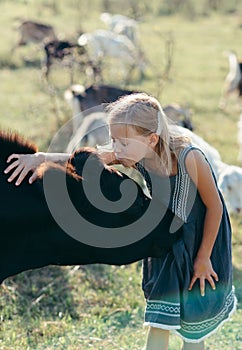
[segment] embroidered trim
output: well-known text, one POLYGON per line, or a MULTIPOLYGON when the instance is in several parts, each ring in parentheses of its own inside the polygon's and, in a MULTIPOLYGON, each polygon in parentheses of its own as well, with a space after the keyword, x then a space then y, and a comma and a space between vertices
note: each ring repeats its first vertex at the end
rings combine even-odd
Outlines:
POLYGON ((220 313, 218 314, 214 317, 208 320, 202 321, 204 322, 194 323, 188 323, 182 320, 181 321, 181 325, 182 329, 186 332, 193 333, 198 333, 203 332, 213 327, 218 324, 223 320, 230 309, 234 302, 234 292, 232 289, 230 293, 226 298, 225 304, 224 306, 220 313))
POLYGON ((151 300, 147 301, 146 309, 146 313, 162 314, 165 315, 173 317, 180 317, 180 304, 178 303, 173 303, 162 301, 149 301, 151 300))
POLYGON ((189 193, 190 185, 191 180, 189 174, 186 173, 185 162, 185 158, 187 154, 192 148, 192 146, 183 149, 180 153, 178 159, 178 173, 176 177, 175 185, 174 194, 172 201, 172 211, 181 219, 185 222, 187 222, 187 201, 189 193))
MULTIPOLYGON (((225 322, 227 322, 232 316, 236 310, 237 306, 237 299, 235 295, 234 296, 234 300, 233 307, 228 314, 226 318, 225 318, 218 324, 217 324, 215 328, 214 328, 209 332, 203 336, 196 338, 188 338, 182 334, 179 332, 181 332, 180 329, 174 330, 173 329, 173 333, 177 334, 179 337, 188 343, 199 343, 207 338, 213 334, 217 332, 217 330, 221 328, 225 322)), ((234 288, 233 286, 233 290, 234 292, 234 288)))
MULTIPOLYGON (((212 334, 226 322, 231 316, 235 312, 237 304, 237 300, 234 291, 234 286, 226 298, 224 307, 216 316, 210 319, 201 322, 195 323, 189 323, 179 319, 179 324, 175 325, 165 325, 165 324, 146 321, 144 322, 144 326, 148 326, 158 328, 169 330, 172 330, 180 337, 187 342, 194 343, 200 342, 212 334), (186 337, 190 335, 190 338, 186 337)), ((153 306, 153 310, 147 311, 146 309, 146 313, 161 314, 171 317, 171 316, 178 317, 180 316, 180 307, 178 303, 174 303, 155 301, 154 300, 150 303, 149 307, 153 306)), ((147 303, 147 307, 148 309, 149 300, 147 303)))

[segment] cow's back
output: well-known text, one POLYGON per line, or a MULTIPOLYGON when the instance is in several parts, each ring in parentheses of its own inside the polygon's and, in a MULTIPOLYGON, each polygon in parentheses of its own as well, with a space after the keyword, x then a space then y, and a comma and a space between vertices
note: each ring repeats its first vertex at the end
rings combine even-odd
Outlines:
POLYGON ((31 21, 25 21, 19 26, 19 30, 21 37, 21 42, 27 43, 30 42, 39 43, 45 40, 54 40, 57 38, 56 37, 53 26, 43 24, 31 21))

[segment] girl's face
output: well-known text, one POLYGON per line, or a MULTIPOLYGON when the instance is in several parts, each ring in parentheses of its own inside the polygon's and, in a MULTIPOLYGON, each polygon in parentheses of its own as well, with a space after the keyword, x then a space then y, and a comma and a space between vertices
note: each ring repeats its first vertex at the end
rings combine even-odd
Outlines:
POLYGON ((145 136, 138 134, 136 130, 132 126, 110 125, 110 131, 112 140, 113 150, 115 154, 116 159, 120 161, 123 165, 127 166, 131 166, 138 162, 144 158, 150 158, 153 150, 154 138, 158 135, 152 134, 145 136))

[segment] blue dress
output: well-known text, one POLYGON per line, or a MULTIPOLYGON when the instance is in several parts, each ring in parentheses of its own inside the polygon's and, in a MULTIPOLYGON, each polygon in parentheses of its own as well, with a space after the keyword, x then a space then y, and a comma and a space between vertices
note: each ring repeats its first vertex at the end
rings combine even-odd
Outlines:
POLYGON ((223 213, 218 233, 211 256, 212 265, 219 278, 216 284, 216 290, 212 290, 210 284, 206 281, 205 297, 200 295, 199 279, 194 285, 192 291, 188 290, 193 273, 193 263, 200 245, 203 233, 204 220, 206 209, 194 184, 186 170, 185 159, 189 151, 196 147, 188 146, 181 151, 178 158, 178 174, 170 177, 171 194, 169 204, 178 219, 182 222, 180 238, 174 243, 171 249, 164 249, 160 258, 147 258, 143 260, 143 275, 142 286, 146 300, 146 304, 144 325, 173 331, 187 342, 200 342, 211 334, 228 319, 236 307, 236 299, 232 283, 231 229, 230 222, 222 196, 220 195, 223 205, 223 213))

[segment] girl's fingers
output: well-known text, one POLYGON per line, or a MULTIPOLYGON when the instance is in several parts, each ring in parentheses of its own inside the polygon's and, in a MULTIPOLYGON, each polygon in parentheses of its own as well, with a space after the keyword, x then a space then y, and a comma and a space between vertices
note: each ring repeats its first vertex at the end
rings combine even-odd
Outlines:
POLYGON ((21 172, 23 170, 23 166, 19 165, 21 166, 18 166, 8 179, 8 182, 12 182, 21 172))
MULTIPOLYGON (((200 288, 201 296, 204 296, 205 294, 205 280, 207 280, 211 286, 214 291, 216 288, 216 286, 214 280, 217 282, 219 280, 217 275, 214 271, 209 278, 208 276, 207 278, 201 277, 199 278, 200 282, 200 288)), ((191 290, 192 289, 194 284, 198 278, 198 277, 193 276, 192 280, 191 281, 189 286, 189 290, 191 290)))
POLYGON ((20 185, 28 173, 34 171, 30 178, 29 179, 29 183, 31 183, 36 180, 38 176, 36 171, 37 167, 41 164, 42 161, 39 156, 37 158, 35 155, 25 154, 12 154, 8 157, 7 162, 11 162, 4 171, 5 174, 11 173, 8 179, 8 182, 13 182, 11 181, 16 180, 15 185, 20 185))
POLYGON ((219 281, 218 276, 214 270, 211 274, 212 275, 208 278, 207 279, 209 282, 213 290, 217 289, 216 288, 215 281, 217 282, 219 281))
POLYGON ((204 278, 200 278, 200 290, 201 296, 205 296, 205 282, 204 278))
POLYGON ((197 277, 193 276, 189 286, 189 290, 190 290, 194 287, 193 286, 197 279, 197 277))
POLYGON ((16 182, 15 183, 16 186, 20 185, 28 173, 28 169, 27 171, 25 168, 23 168, 16 182))
POLYGON ((20 155, 16 154, 11 154, 8 158, 6 162, 9 163, 11 160, 17 158, 18 160, 20 155))
POLYGON ((33 172, 33 173, 29 179, 29 183, 31 184, 36 180, 38 176, 38 172, 37 171, 33 172))
POLYGON ((211 274, 217 283, 219 280, 217 273, 215 271, 211 274))
POLYGON ((5 174, 9 173, 12 169, 16 168, 19 164, 19 160, 16 160, 16 161, 10 164, 4 171, 5 174))
POLYGON ((211 277, 207 279, 211 286, 214 291, 216 288, 216 286, 212 277, 211 277))

